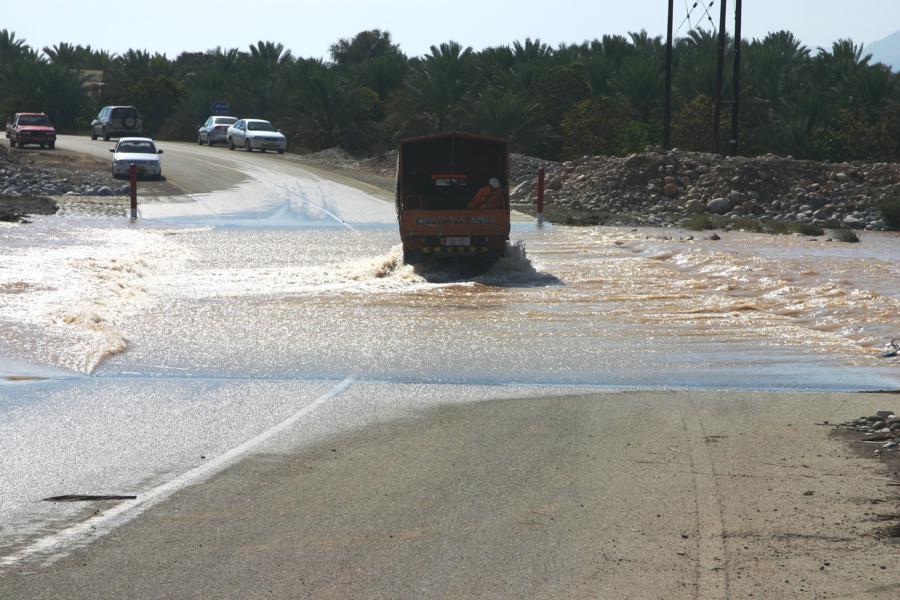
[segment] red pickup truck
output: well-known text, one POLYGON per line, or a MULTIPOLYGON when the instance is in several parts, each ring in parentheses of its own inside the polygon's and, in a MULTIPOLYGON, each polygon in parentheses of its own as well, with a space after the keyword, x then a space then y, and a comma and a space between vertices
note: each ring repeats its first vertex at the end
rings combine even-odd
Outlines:
POLYGON ((10 145, 22 148, 27 144, 37 145, 53 149, 55 145, 57 134, 47 115, 43 113, 16 113, 11 121, 7 123, 6 134, 10 141, 10 145))

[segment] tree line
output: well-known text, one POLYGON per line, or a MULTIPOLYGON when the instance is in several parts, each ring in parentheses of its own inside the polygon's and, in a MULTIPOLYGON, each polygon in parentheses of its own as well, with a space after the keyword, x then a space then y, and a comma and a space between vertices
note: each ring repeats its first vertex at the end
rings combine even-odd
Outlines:
MULTIPOLYGON (((144 118, 145 133, 162 138, 192 140, 214 102, 227 101, 234 116, 267 118, 288 135, 293 151, 311 151, 338 146, 355 154, 369 154, 392 148, 401 137, 453 130, 463 130, 508 138, 514 151, 556 160, 590 154, 622 155, 662 143, 665 47, 662 39, 642 32, 553 47, 532 39, 477 51, 452 41, 433 46, 425 56, 407 57, 386 31, 370 30, 331 45, 329 60, 295 57, 283 44, 262 40, 245 50, 216 48, 205 52, 185 52, 172 59, 162 54, 133 49, 118 55, 86 46, 64 43, 36 50, 7 30, 0 30, 0 116, 19 111, 46 111, 62 131, 84 131, 101 105, 136 105, 144 118), (84 84, 86 70, 102 71, 102 86, 92 95, 84 84)), ((741 155, 769 153, 824 160, 900 161, 900 75, 875 62, 850 40, 839 40, 829 49, 809 50, 789 31, 777 31, 742 46, 741 155)), ((697 28, 675 42, 674 55, 672 144, 681 149, 709 151, 712 146, 717 34, 697 28)), ((732 83, 723 81, 722 148, 726 148, 732 83)))

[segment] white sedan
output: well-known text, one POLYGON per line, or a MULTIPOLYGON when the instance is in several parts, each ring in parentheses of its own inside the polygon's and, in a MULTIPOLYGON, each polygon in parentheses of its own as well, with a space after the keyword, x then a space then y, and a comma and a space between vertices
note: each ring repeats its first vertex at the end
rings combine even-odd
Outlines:
POLYGON ((235 124, 228 128, 226 137, 229 149, 233 150, 238 146, 244 147, 248 152, 257 149, 264 151, 269 150, 276 150, 279 154, 284 153, 287 144, 286 137, 268 121, 259 119, 240 119, 235 124))
POLYGON ((131 163, 136 166, 138 176, 161 178, 161 166, 160 155, 164 151, 157 149, 152 139, 141 137, 122 137, 114 148, 110 148, 110 152, 113 153, 112 162, 112 177, 129 176, 131 163))

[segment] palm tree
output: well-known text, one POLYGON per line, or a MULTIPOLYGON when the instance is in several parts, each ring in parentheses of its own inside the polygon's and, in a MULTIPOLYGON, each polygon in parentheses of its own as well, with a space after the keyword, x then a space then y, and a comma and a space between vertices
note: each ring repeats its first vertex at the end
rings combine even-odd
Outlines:
POLYGON ((754 39, 746 48, 743 68, 745 89, 747 93, 757 96, 774 109, 778 109, 783 99, 794 99, 798 93, 802 93, 803 89, 804 70, 808 67, 810 60, 809 50, 789 31, 778 31, 767 35, 763 40, 754 39))
POLYGON ((26 57, 31 51, 30 47, 26 44, 24 40, 16 38, 15 33, 3 28, 0 32, 0 66, 5 65, 12 65, 13 63, 26 57))
MULTIPOLYGON (((685 100, 691 100, 699 96, 715 97, 716 88, 716 70, 718 50, 718 35, 710 30, 696 29, 690 31, 687 36, 678 40, 675 54, 676 62, 673 68, 674 76, 673 87, 676 95, 685 100)), ((723 90, 729 90, 727 74, 723 81, 723 90)), ((726 35, 726 48, 732 48, 732 42, 731 38, 726 35)), ((730 51, 724 60, 728 65, 732 59, 730 51)))
POLYGON ((409 61, 403 53, 397 53, 375 57, 354 65, 349 70, 349 76, 359 85, 374 90, 382 101, 386 100, 389 95, 402 87, 409 70, 409 61))
POLYGON ((292 62, 293 58, 290 50, 286 50, 283 44, 269 41, 258 41, 256 45, 252 44, 249 46, 251 59, 257 65, 263 65, 269 68, 292 62))
POLYGON ((284 110, 286 94, 287 70, 294 61, 290 51, 285 49, 283 44, 266 41, 261 41, 249 47, 250 53, 241 55, 241 75, 239 79, 239 96, 242 104, 248 111, 263 118, 270 118, 284 110))
POLYGON ((450 41, 437 46, 431 46, 430 53, 415 62, 408 86, 414 101, 414 110, 429 122, 431 130, 435 132, 447 131, 452 125, 458 122, 464 106, 467 101, 476 72, 473 52, 470 47, 463 48, 460 44, 450 41))
POLYGON ((552 48, 538 39, 532 40, 527 37, 524 43, 515 41, 512 48, 514 57, 517 62, 528 62, 547 63, 552 59, 554 53, 552 48))
POLYGON ((472 131, 507 139, 514 149, 521 150, 533 148, 537 143, 553 136, 553 130, 545 121, 539 104, 532 102, 511 90, 507 90, 502 93, 486 93, 474 103, 466 126, 472 131))
POLYGON ((302 107, 304 117, 300 133, 305 139, 307 145, 322 148, 339 146, 352 152, 368 149, 374 134, 374 122, 380 115, 380 101, 377 93, 366 87, 356 87, 328 65, 311 63, 308 67, 312 74, 302 79, 295 101, 302 107))
POLYGON ((660 37, 650 38, 645 31, 637 33, 629 33, 635 52, 624 58, 612 80, 612 87, 615 93, 627 102, 640 120, 646 121, 661 105, 664 89, 664 49, 660 37))
POLYGON ((611 80, 616 72, 620 69, 623 61, 635 53, 635 49, 624 36, 617 35, 606 35, 600 40, 594 40, 581 46, 579 62, 584 70, 584 74, 593 95, 604 95, 612 93, 612 85, 611 80))
POLYGON ((486 48, 476 55, 476 61, 481 79, 489 85, 497 85, 507 77, 516 64, 516 61, 511 48, 505 45, 501 46, 486 48))

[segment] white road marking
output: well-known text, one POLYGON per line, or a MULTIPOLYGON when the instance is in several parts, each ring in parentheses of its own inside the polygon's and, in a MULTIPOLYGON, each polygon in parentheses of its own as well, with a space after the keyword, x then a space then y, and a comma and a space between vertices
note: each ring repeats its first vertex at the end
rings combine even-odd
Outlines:
POLYGON ((246 453, 276 436, 292 426, 324 403, 333 399, 348 389, 355 382, 352 376, 346 378, 326 393, 278 424, 203 464, 167 482, 138 495, 136 499, 123 502, 96 516, 38 540, 20 551, 0 558, 0 568, 13 566, 26 559, 44 555, 48 563, 60 557, 62 552, 72 547, 82 545, 99 537, 126 523, 148 509, 168 498, 182 489, 203 481, 232 465, 246 453))

